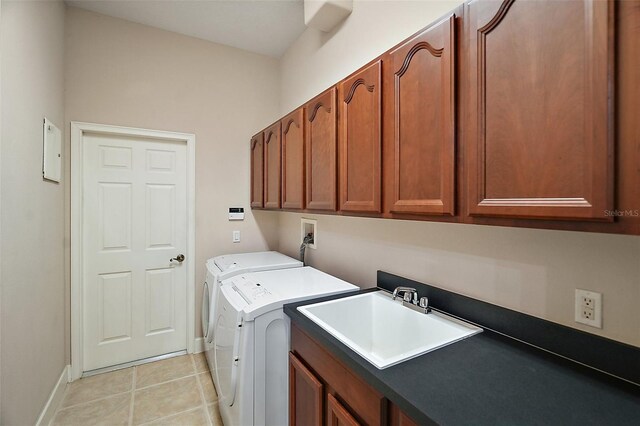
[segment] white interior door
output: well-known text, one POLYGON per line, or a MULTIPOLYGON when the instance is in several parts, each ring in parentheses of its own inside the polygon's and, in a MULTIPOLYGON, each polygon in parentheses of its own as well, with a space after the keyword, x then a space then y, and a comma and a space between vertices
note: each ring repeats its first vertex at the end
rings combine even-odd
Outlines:
POLYGON ((187 263, 169 260, 187 252, 187 171, 186 144, 174 141, 165 141, 135 136, 84 133, 82 138, 83 156, 82 222, 83 258, 82 300, 83 308, 83 370, 87 371, 186 349, 187 345, 187 263))

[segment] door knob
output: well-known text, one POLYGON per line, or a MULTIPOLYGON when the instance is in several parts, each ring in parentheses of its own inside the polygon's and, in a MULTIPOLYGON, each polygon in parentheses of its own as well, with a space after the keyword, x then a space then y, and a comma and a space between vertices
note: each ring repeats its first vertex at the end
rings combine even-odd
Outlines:
POLYGON ((175 260, 181 263, 185 260, 185 256, 182 254, 180 254, 175 257, 176 258, 171 258, 170 261, 171 262, 175 260))

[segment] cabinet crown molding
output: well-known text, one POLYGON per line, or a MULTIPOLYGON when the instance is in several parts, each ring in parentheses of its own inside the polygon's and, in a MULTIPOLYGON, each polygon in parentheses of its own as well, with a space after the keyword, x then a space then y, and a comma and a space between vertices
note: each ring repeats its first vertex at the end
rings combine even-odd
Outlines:
POLYGON ((478 33, 486 35, 490 32, 503 20, 507 13, 510 7, 511 7, 515 0, 504 0, 502 4, 499 9, 493 17, 487 24, 482 27, 478 29, 478 33))
POLYGON ((407 54, 403 63, 400 69, 396 73, 397 76, 400 77, 404 75, 408 68, 414 56, 418 51, 422 50, 426 50, 430 52, 434 57, 442 57, 445 48, 435 48, 429 43, 424 41, 415 44, 410 50, 407 54))
POLYGON ((329 113, 331 112, 331 106, 325 106, 323 102, 319 102, 315 104, 309 117, 309 122, 313 122, 317 113, 320 108, 324 108, 328 114, 329 113))
POLYGON ((374 91, 375 85, 367 85, 364 79, 362 78, 358 78, 352 85, 344 101, 346 103, 350 103, 354 95, 355 91, 359 85, 363 85, 366 87, 367 91, 372 92, 374 91))
POLYGON ((292 124, 296 124, 296 128, 297 126, 299 129, 300 125, 294 121, 296 120, 292 118, 288 120, 283 129, 283 134, 287 134, 292 124))

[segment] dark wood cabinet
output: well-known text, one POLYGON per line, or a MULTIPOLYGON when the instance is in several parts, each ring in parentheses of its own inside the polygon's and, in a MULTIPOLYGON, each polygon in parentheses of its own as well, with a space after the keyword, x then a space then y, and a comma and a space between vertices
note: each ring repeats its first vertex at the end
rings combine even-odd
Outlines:
POLYGON ((305 162, 304 153, 304 108, 300 108, 285 117, 281 120, 282 134, 282 207, 286 209, 304 209, 304 166, 305 162))
POLYGON ((386 186, 387 212, 402 213, 428 215, 451 215, 455 214, 456 135, 455 104, 456 96, 456 16, 452 15, 387 53, 384 63, 384 104, 385 150, 384 161, 389 172, 386 186))
POLYGON ((390 401, 363 380, 306 333, 292 323, 291 330, 291 352, 289 358, 290 384, 289 391, 289 401, 290 425, 304 426, 317 424, 318 415, 322 424, 335 426, 380 425, 394 424, 408 426, 415 424, 390 401))
POLYGON ((264 207, 267 209, 279 209, 281 206, 281 130, 280 121, 264 130, 264 207))
POLYGON ((616 80, 615 104, 616 172, 616 215, 616 225, 620 225, 618 232, 640 235, 640 121, 638 115, 640 96, 640 24, 640 4, 636 2, 623 1, 616 3, 616 80))
POLYGON ((594 0, 472 0, 460 5, 452 12, 412 36, 282 119, 275 140, 265 131, 251 139, 251 207, 258 208, 302 210, 319 213, 506 226, 631 234, 640 234, 640 122, 637 118, 640 81, 640 9, 636 1, 594 0))
POLYGON ((360 426, 360 424, 339 401, 331 394, 327 394, 327 426, 360 426))
POLYGON ((418 426, 418 423, 417 423, 403 412, 396 405, 389 403, 389 426, 418 426))
POLYGON ((290 425, 322 426, 323 389, 323 385, 304 365, 293 353, 289 353, 289 387, 290 391, 289 410, 289 421, 290 425))
POLYGON ((464 121, 468 215, 522 218, 609 220, 605 212, 613 208, 614 181, 613 98, 613 44, 614 40, 613 1, 586 0, 566 1, 549 1, 479 0, 465 4, 465 42, 467 50, 464 74, 468 79, 465 86, 466 121, 464 121))
POLYGON ((336 88, 332 87, 309 102, 305 105, 306 129, 305 139, 306 143, 306 203, 307 209, 314 210, 336 211, 337 207, 337 126, 336 99, 336 88))
POLYGON ((263 134, 261 131, 250 140, 251 160, 251 199, 250 204, 252 208, 263 208, 263 178, 264 180, 263 171, 264 162, 263 157, 263 134))
POLYGON ((381 212, 381 145, 382 141, 381 128, 381 96, 382 92, 381 79, 382 61, 376 61, 341 82, 338 87, 339 111, 339 165, 340 207, 341 211, 370 212, 381 212))

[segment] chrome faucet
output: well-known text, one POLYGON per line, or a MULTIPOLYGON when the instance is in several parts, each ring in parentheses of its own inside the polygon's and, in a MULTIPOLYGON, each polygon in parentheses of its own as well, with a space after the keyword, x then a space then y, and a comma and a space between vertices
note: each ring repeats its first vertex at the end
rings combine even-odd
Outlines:
POLYGON ((417 296, 417 291, 415 288, 398 286, 393 292, 393 300, 395 300, 399 293, 404 293, 403 301, 412 303, 417 305, 418 301, 417 296))
POLYGON ((431 310, 428 305, 429 302, 427 297, 422 297, 418 300, 417 290, 415 288, 399 286, 395 288, 392 295, 392 299, 395 300, 401 292, 403 295, 403 305, 415 310, 426 314, 430 312, 431 310))

